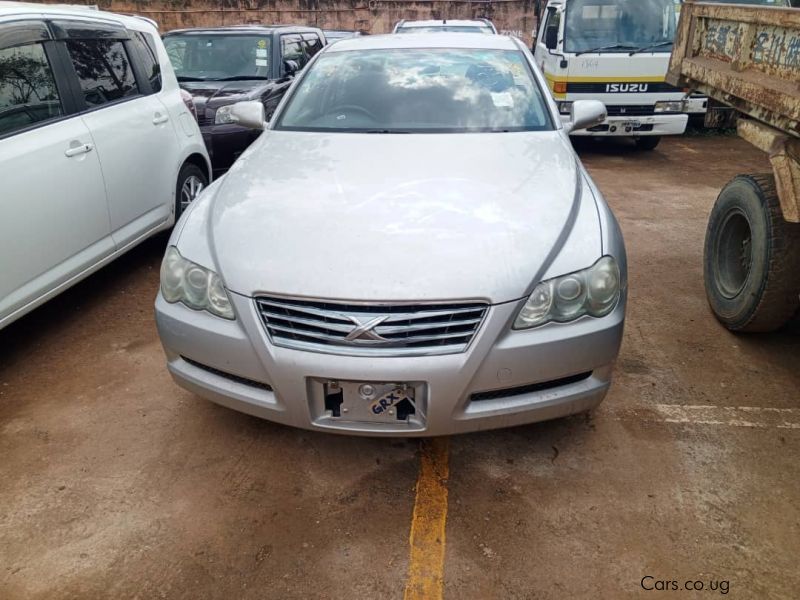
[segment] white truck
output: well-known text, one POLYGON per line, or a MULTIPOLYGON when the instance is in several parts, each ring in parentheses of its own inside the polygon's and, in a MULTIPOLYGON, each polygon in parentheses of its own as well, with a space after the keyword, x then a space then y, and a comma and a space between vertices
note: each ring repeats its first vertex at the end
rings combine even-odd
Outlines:
POLYGON ((604 123, 575 134, 601 136, 625 136, 633 138, 640 149, 651 150, 658 146, 661 136, 683 134, 687 124, 686 91, 668 84, 665 80, 678 17, 675 0, 549 0, 541 16, 534 49, 535 60, 544 73, 564 121, 568 121, 572 102, 581 99, 595 99, 606 103, 609 115, 604 123))

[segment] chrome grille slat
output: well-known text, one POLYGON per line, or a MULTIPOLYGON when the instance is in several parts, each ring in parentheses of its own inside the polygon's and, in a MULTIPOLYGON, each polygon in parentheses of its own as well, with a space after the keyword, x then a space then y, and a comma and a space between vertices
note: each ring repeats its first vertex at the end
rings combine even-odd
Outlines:
POLYGON ((271 297, 256 297, 256 308, 274 345, 291 348, 348 355, 381 356, 401 355, 406 356, 456 353, 465 351, 479 328, 488 309, 488 305, 479 303, 394 305, 374 304, 350 304, 321 301, 286 299, 271 297), (373 327, 365 327, 373 321, 373 327))
POLYGON ((442 321, 406 326, 390 326, 378 325, 374 330, 381 335, 401 332, 418 331, 447 327, 455 327, 471 325, 476 325, 480 323, 482 319, 478 318, 476 319, 453 321, 442 321))

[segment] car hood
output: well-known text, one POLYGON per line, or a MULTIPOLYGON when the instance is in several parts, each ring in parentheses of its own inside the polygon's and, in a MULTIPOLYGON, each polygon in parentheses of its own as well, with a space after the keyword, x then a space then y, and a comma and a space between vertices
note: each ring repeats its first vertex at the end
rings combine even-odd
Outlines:
POLYGON ((214 108, 240 101, 256 98, 275 84, 271 81, 257 80, 248 80, 246 81, 228 81, 180 82, 180 87, 191 94, 197 109, 214 108))
POLYGON ((598 213, 591 192, 584 192, 582 173, 567 138, 559 132, 499 134, 331 134, 267 131, 241 158, 219 184, 204 214, 209 252, 228 289, 244 295, 273 294, 328 299, 371 301, 477 300, 497 303, 522 298, 541 279, 581 222, 582 251, 588 256, 577 258, 581 267, 589 266, 601 253, 598 213))

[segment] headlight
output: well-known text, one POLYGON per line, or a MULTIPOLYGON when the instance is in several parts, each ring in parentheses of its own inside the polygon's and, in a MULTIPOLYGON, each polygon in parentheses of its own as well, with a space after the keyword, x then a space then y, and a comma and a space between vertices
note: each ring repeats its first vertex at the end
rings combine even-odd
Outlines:
POLYGON ((174 303, 181 302, 190 308, 197 310, 204 310, 223 318, 232 320, 235 318, 229 298, 220 278, 217 274, 182 257, 175 246, 170 246, 167 250, 162 263, 160 276, 162 295, 167 302, 174 303))
POLYGON ((513 328, 518 330, 532 328, 551 321, 562 322, 572 321, 582 316, 602 317, 610 313, 616 305, 620 295, 620 271, 616 262, 611 256, 605 256, 599 260, 590 268, 574 273, 542 282, 536 286, 515 321, 513 328))
POLYGON ((655 103, 654 113, 677 113, 684 112, 684 101, 660 101, 655 103))
POLYGON ((569 115, 571 111, 572 101, 562 101, 558 103, 559 113, 565 115, 569 115))
POLYGON ((219 107, 216 111, 214 120, 215 124, 231 124, 236 122, 231 113, 233 106, 232 104, 219 107))

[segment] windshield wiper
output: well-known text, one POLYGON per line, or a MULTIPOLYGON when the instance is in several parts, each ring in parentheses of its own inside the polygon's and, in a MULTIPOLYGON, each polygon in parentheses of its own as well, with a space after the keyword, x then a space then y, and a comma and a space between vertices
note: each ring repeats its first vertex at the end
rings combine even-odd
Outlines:
POLYGON ((177 80, 180 82, 193 82, 208 81, 208 79, 206 78, 187 76, 177 76, 177 80))
POLYGON ((217 79, 217 81, 234 81, 257 80, 266 80, 271 79, 266 76, 250 75, 241 75, 239 76, 235 76, 225 77, 217 79))
POLYGON ((630 52, 628 56, 632 56, 635 54, 642 52, 650 51, 663 46, 672 45, 674 41, 665 41, 643 47, 637 49, 630 52))
POLYGON ((590 49, 585 50, 575 53, 575 56, 579 56, 583 54, 589 53, 600 52, 606 50, 619 49, 638 50, 640 47, 629 44, 625 44, 618 43, 590 49))
POLYGON ((405 130, 383 129, 373 129, 369 130, 365 130, 363 133, 375 134, 406 134, 411 132, 405 130))

